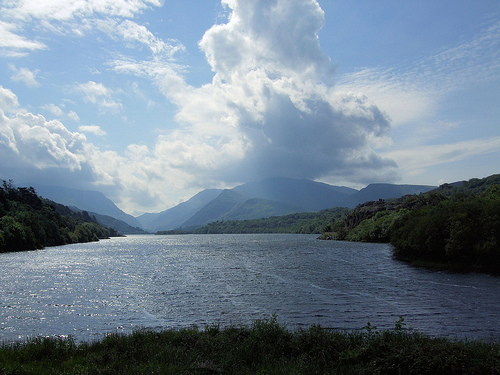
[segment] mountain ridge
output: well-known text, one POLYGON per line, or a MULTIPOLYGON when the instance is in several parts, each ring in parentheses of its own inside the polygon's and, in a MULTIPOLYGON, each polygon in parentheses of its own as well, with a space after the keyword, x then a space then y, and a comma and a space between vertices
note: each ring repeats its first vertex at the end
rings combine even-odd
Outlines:
POLYGON ((168 209, 158 213, 148 213, 138 216, 137 218, 143 227, 153 232, 164 230, 170 230, 178 228, 181 224, 187 220, 208 203, 221 194, 222 190, 220 189, 207 189, 198 193, 188 200, 168 209))
POLYGON ((100 192, 89 191, 67 188, 38 185, 33 186, 42 195, 59 203, 102 215, 110 216, 123 221, 129 225, 153 232, 200 226, 219 220, 233 220, 254 219, 272 216, 277 216, 300 212, 313 212, 336 207, 344 207, 353 208, 364 201, 399 197, 400 196, 428 191, 436 187, 421 185, 371 184, 360 190, 303 179, 279 178, 278 177, 254 181, 239 185, 231 189, 205 189, 184 202, 158 213, 146 213, 137 217, 126 214, 100 192))

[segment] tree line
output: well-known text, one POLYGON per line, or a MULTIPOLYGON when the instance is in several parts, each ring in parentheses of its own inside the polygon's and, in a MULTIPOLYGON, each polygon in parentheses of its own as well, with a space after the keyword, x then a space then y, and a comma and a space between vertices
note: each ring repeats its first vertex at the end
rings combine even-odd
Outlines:
POLYGON ((40 249, 49 246, 54 246, 72 243, 88 242, 120 235, 113 229, 107 228, 97 223, 96 219, 84 211, 80 213, 72 211, 67 207, 39 197, 33 187, 15 187, 12 182, 3 180, 3 184, 0 188, 0 252, 7 252, 40 249))

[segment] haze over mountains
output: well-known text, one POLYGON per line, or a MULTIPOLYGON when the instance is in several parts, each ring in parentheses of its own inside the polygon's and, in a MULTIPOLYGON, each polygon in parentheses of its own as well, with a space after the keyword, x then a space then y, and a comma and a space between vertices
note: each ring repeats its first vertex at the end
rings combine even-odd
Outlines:
POLYGON ((141 223, 131 215, 127 214, 120 209, 109 199, 105 195, 98 191, 82 190, 57 186, 49 186, 37 184, 32 184, 26 183, 21 186, 32 186, 39 195, 43 197, 64 205, 76 210, 84 210, 95 216, 100 223, 107 226, 111 226, 122 233, 131 233, 133 227, 142 227, 141 223), (128 228, 121 223, 115 221, 117 221, 125 223, 132 228, 128 228))
POLYGON ((434 189, 434 186, 416 185, 372 184, 360 190, 331 185, 306 179, 270 178, 243 184, 231 189, 208 189, 200 192, 187 201, 159 213, 146 213, 136 218, 120 210, 114 203, 99 192, 39 185, 33 186, 39 195, 65 205, 94 213, 99 221, 114 228, 119 224, 122 233, 136 233, 137 227, 152 232, 202 226, 217 220, 236 220, 253 219, 302 212, 312 212, 335 207, 353 207, 365 201, 399 197, 408 194, 417 194, 434 189), (119 221, 127 224, 122 226, 119 221))

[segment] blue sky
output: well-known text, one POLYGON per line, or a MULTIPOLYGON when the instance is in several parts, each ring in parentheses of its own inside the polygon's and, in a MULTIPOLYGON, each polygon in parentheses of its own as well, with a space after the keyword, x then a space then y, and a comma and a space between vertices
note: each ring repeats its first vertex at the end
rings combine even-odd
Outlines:
POLYGON ((431 1, 221 0, 79 0, 8 0, 0 3, 0 178, 26 183, 58 185, 102 191, 127 213, 157 212, 177 204, 205 188, 223 188, 270 176, 305 178, 358 188, 374 182, 425 184, 433 185, 500 173, 500 4, 497 0, 463 1, 431 1))

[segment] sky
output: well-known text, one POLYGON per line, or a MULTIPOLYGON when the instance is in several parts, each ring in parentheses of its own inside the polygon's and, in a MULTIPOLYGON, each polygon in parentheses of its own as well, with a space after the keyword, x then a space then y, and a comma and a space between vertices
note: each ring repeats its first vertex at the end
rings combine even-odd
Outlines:
POLYGON ((165 210, 208 188, 230 188, 239 184, 268 177, 306 178, 359 189, 376 182, 432 185, 483 177, 500 172, 500 2, 496 0, 357 0, 1 0, 0 5, 0 179, 12 179, 14 183, 54 185, 101 191, 124 211, 134 215, 165 210))

